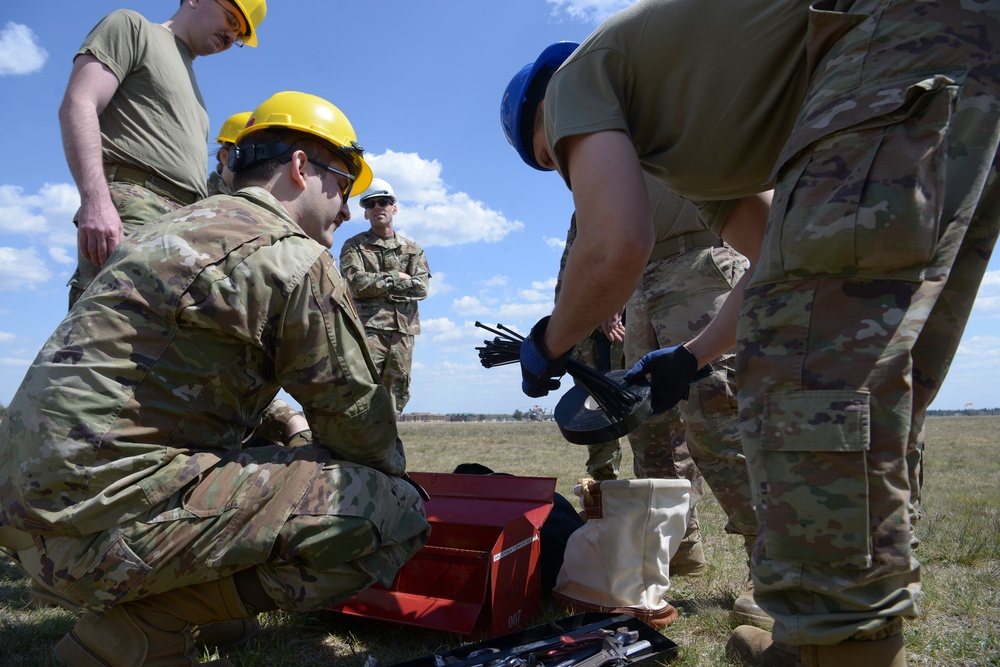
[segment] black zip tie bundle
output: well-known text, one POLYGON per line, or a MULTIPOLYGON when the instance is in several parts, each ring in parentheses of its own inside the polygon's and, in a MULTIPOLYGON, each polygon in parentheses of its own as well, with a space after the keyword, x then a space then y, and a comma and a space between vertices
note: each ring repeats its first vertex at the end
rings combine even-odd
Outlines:
MULTIPOLYGON (((625 388, 599 371, 575 359, 570 359, 567 363, 566 370, 586 391, 595 401, 613 425, 626 422, 635 412, 637 405, 645 400, 643 395, 625 388)), ((525 337, 499 323, 495 329, 476 321, 476 326, 496 335, 492 341, 484 341, 484 346, 477 348, 482 365, 487 368, 520 362, 521 345, 525 337)))

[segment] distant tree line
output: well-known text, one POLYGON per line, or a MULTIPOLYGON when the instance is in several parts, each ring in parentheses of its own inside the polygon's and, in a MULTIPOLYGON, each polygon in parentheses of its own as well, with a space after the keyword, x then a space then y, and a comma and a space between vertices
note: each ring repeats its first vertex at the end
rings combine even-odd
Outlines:
POLYGON ((979 409, 967 408, 965 409, 935 410, 928 410, 928 416, 995 416, 1000 415, 1000 408, 983 408, 979 409))

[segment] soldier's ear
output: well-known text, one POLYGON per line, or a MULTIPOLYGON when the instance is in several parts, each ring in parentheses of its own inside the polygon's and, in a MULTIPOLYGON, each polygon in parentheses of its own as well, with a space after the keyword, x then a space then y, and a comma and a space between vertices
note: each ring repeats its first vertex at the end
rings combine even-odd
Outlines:
POLYGON ((306 181, 308 166, 308 156, 301 150, 294 151, 288 164, 288 176, 295 187, 301 190, 306 190, 306 181))

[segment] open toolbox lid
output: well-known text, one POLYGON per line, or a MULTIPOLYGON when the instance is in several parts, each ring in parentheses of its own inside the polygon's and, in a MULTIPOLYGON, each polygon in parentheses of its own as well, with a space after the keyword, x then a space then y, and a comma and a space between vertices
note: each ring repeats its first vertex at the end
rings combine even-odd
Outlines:
MULTIPOLYGON (((431 499, 424 504, 430 522, 452 525, 485 526, 505 527, 510 521, 523 516, 536 528, 540 527, 551 509, 556 482, 555 478, 502 475, 488 475, 412 472, 408 475, 426 490, 431 499)), ((435 536, 433 532, 429 544, 438 544, 440 538, 435 536)))
POLYGON ((496 636, 524 626, 540 609, 539 529, 551 510, 556 482, 555 478, 491 475, 410 472, 409 476, 426 490, 431 499, 424 504, 432 532, 427 544, 401 569, 388 589, 377 584, 334 606, 330 610, 459 634, 466 636, 496 636))
MULTIPOLYGON (((600 629, 615 631, 624 626, 638 633, 638 639, 649 643, 649 650, 631 655, 628 663, 663 664, 677 657, 678 644, 637 618, 628 615, 597 612, 588 612, 552 621, 496 638, 464 645, 446 652, 421 657, 398 663, 389 667, 487 667, 490 663, 508 656, 534 652, 531 647, 541 647, 563 635, 576 635, 600 629), (477 658, 476 653, 489 650, 477 658)), ((540 667, 545 667, 544 659, 536 664, 540 667)))

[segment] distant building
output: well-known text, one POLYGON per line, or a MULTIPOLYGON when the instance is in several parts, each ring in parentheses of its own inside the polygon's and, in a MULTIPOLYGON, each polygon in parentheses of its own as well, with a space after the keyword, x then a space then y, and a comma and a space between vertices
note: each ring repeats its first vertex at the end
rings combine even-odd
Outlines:
POLYGON ((445 415, 429 413, 405 413, 398 416, 398 421, 403 422, 444 422, 451 421, 449 416, 445 415))

